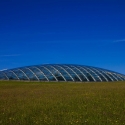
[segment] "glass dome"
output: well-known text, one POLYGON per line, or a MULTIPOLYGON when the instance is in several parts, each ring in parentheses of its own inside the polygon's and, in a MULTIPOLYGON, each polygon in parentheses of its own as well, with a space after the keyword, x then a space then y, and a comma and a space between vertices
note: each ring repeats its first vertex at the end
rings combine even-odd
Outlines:
POLYGON ((1 71, 0 72, 0 80, 17 80, 34 81, 65 81, 82 82, 92 82, 113 81, 124 81, 125 79, 125 75, 119 73, 104 69, 90 66, 79 65, 65 64, 45 64, 43 65, 39 65, 29 66, 17 68, 1 71))

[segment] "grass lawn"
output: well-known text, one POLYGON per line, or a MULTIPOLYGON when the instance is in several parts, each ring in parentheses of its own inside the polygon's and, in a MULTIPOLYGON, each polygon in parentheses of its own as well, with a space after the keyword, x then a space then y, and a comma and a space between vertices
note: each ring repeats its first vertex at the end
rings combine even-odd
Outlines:
POLYGON ((125 82, 114 82, 82 83, 74 83, 66 82, 68 83, 60 82, 24 82, 4 81, 0 81, 0 125, 57 125, 125 125, 125 82))

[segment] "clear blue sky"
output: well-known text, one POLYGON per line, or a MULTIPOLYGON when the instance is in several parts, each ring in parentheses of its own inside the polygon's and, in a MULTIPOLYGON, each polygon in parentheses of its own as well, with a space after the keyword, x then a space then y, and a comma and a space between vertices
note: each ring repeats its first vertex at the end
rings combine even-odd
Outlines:
POLYGON ((73 64, 80 64, 94 66, 108 69, 119 72, 125 74, 125 0, 0 0, 0 69, 6 69, 36 64, 57 63, 66 64, 64 63, 73 64))

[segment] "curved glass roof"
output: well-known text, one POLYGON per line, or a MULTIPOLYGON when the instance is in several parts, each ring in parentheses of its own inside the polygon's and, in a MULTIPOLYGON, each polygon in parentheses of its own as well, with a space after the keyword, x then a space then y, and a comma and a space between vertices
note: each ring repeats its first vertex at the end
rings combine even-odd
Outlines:
POLYGON ((125 75, 119 73, 104 69, 90 66, 79 65, 63 64, 47 64, 43 65, 39 65, 29 66, 17 68, 12 69, 8 70, 0 71, 0 80, 18 80, 35 81, 65 81, 82 82, 92 82, 101 81, 99 82, 106 81, 124 81, 125 79, 125 75))

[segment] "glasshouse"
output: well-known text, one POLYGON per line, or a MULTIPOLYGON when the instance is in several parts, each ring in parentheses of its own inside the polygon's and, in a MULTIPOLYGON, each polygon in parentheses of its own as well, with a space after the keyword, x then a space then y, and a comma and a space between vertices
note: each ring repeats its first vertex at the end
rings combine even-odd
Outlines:
POLYGON ((28 66, 11 69, 5 70, 1 70, 0 73, 0 80, 13 80, 36 81, 55 81, 59 82, 64 81, 69 82, 67 81, 78 82, 92 82, 113 81, 124 81, 125 79, 125 75, 112 71, 100 68, 89 66, 82 65, 64 64, 46 64, 42 65, 38 65, 28 66))

